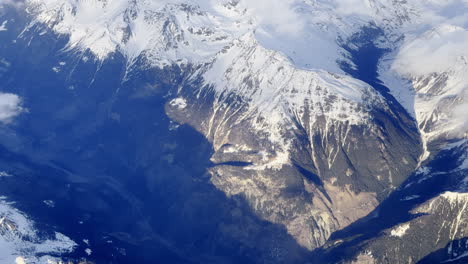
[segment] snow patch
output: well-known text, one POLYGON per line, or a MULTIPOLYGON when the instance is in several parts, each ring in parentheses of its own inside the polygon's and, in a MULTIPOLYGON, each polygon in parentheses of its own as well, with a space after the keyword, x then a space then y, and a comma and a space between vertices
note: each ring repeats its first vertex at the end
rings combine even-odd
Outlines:
POLYGON ((24 258, 22 257, 18 257, 15 259, 15 263, 18 264, 26 264, 26 262, 24 258))
POLYGON ((468 193, 450 192, 446 192, 441 195, 441 196, 452 203, 459 202, 468 202, 468 193))
POLYGON ((186 108, 187 107, 187 103, 186 99, 179 97, 180 98, 173 99, 170 103, 171 106, 176 107, 181 110, 186 108))
POLYGON ((281 151, 276 153, 276 155, 272 158, 266 158, 267 162, 263 163, 260 165, 252 165, 244 167, 245 170, 254 170, 263 171, 267 169, 277 170, 281 169, 284 165, 289 164, 290 164, 290 160, 289 151, 281 151))
POLYGON ((396 228, 392 230, 391 231, 391 236, 398 237, 403 237, 409 229, 410 228, 410 224, 408 223, 406 224, 401 225, 396 228))

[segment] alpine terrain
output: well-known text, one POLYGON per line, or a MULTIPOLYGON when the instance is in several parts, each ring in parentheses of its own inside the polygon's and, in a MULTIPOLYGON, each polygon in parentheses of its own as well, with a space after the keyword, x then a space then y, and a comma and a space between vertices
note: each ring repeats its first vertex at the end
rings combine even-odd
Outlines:
POLYGON ((468 53, 468 0, 88 0, 0 0, 0 264, 116 263, 341 263, 345 264, 446 263, 468 263, 468 53))

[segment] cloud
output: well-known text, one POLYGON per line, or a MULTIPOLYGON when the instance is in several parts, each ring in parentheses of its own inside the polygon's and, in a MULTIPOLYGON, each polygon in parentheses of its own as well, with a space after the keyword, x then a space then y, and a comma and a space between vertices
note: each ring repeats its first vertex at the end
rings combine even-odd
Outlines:
POLYGON ((431 80, 431 74, 446 74, 447 78, 444 83, 427 84, 415 81, 415 85, 421 89, 417 91, 420 96, 416 97, 416 111, 425 122, 432 122, 433 126, 429 134, 431 138, 444 134, 449 138, 466 138, 468 129, 468 120, 466 116, 468 109, 467 99, 468 95, 468 40, 468 0, 429 0, 418 7, 419 12, 418 23, 406 29, 405 39, 398 51, 391 68, 400 75, 411 80, 420 80, 419 78, 431 80), (426 87, 435 87, 430 90, 426 87))
POLYGON ((410 1, 419 11, 420 19, 424 24, 433 25, 438 25, 442 23, 455 25, 467 28, 468 24, 468 16, 465 15, 468 11, 468 0, 428 0, 426 1, 410 1))
POLYGON ((468 94, 468 84, 465 84, 464 90, 461 93, 458 97, 459 97, 460 102, 459 104, 454 106, 453 111, 452 121, 455 125, 455 128, 453 132, 455 137, 461 138, 468 139, 468 120, 467 116, 468 110, 468 100, 467 102, 468 94))
POLYGON ((404 76, 419 76, 437 72, 445 72, 461 57, 468 57, 468 30, 461 27, 448 25, 444 25, 426 32, 420 37, 409 37, 402 46, 392 68, 404 76))
POLYGON ((375 13, 374 12, 371 5, 369 1, 365 0, 338 0, 334 2, 336 12, 342 15, 358 15, 371 16, 375 13))
POLYGON ((404 76, 419 76, 437 72, 444 72, 451 68, 461 57, 468 57, 468 15, 468 0, 428 0, 426 1, 408 1, 415 10, 417 10, 418 16, 415 20, 417 22, 405 29, 406 38, 400 49, 394 64, 392 68, 404 76))
POLYGON ((12 121, 15 117, 22 113, 25 109, 21 106, 22 102, 21 103, 21 98, 14 94, 8 93, 0 93, 0 122, 3 123, 8 123, 12 121))
POLYGON ((23 0, 0 0, 0 6, 5 5, 9 5, 14 7, 19 8, 23 6, 24 2, 23 0))
POLYGON ((304 27, 304 19, 294 10, 297 2, 296 0, 284 0, 280 1, 276 0, 258 0, 254 1, 248 0, 242 0, 239 4, 250 12, 255 18, 257 23, 261 26, 272 29, 278 33, 296 35, 302 31, 304 27))

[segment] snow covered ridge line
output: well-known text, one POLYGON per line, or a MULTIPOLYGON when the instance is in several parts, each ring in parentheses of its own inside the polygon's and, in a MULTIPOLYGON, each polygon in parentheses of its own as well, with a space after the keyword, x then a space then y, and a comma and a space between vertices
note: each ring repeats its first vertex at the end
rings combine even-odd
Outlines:
MULTIPOLYGON (((364 24, 373 19, 389 17, 388 12, 381 13, 378 17, 369 14, 395 3, 384 1, 386 5, 373 3, 367 7, 371 9, 362 22, 351 17, 356 13, 342 10, 335 14, 331 13, 339 4, 333 1, 321 2, 287 0, 261 1, 255 5, 246 0, 232 1, 182 0, 149 1, 111 0, 103 1, 91 0, 27 0, 29 12, 36 18, 33 23, 43 23, 59 34, 70 35, 69 48, 83 51, 88 49, 95 54, 97 59, 102 60, 114 52, 119 51, 126 56, 130 63, 140 56, 144 56, 151 65, 160 67, 174 63, 210 64, 211 70, 204 76, 207 82, 215 83, 224 89, 229 89, 230 84, 212 77, 216 67, 220 67, 218 73, 227 72, 229 64, 237 60, 236 55, 250 55, 230 52, 230 57, 223 55, 235 45, 253 45, 255 51, 260 50, 267 56, 273 56, 278 67, 283 67, 302 76, 303 85, 308 85, 306 77, 317 80, 316 86, 331 86, 336 94, 351 101, 362 102, 361 88, 363 84, 348 77, 340 76, 343 72, 338 65, 338 61, 346 60, 345 52, 337 43, 338 35, 346 34, 351 35, 364 24), (284 16, 294 22, 280 23, 271 17, 264 9, 276 14, 281 13, 280 21, 284 16), (349 17, 349 21, 343 21, 340 16, 349 17), (310 74, 298 69, 310 70, 310 74), (337 73, 334 78, 329 72, 337 73), (296 30, 302 31, 298 36, 296 30), (278 10, 276 5, 284 9, 278 10), (332 16, 328 21, 324 18, 332 16)), ((266 78, 274 78, 274 76, 264 76, 259 88, 264 95, 276 90, 266 83, 266 78)), ((258 68, 255 61, 249 60, 255 71, 262 71, 266 69, 258 68)), ((300 87, 296 84, 295 89, 303 90, 308 87, 300 87)), ((397 7, 393 7, 386 10, 393 10, 397 7)))
POLYGON ((408 1, 342 0, 315 1, 309 0, 266 0, 256 1, 238 0, 163 0, 157 1, 143 0, 26 0, 27 9, 34 18, 33 24, 44 24, 57 33, 69 35, 68 49, 82 52, 89 50, 100 60, 105 60, 111 53, 119 52, 125 55, 130 65, 142 56, 149 65, 137 65, 161 67, 173 64, 219 64, 218 59, 236 41, 252 36, 259 46, 282 55, 285 62, 290 61, 295 68, 344 74, 337 62, 349 60, 349 56, 336 40, 345 40, 371 23, 383 29, 385 37, 379 39, 379 45, 391 48, 395 52, 381 67, 380 76, 395 96, 417 120, 423 135, 428 144, 441 135, 448 138, 455 137, 451 131, 461 132, 468 127, 463 114, 467 108, 466 93, 466 67, 462 63, 468 56, 466 48, 467 44, 468 2, 455 0, 408 1), (400 38, 404 40, 394 44, 393 40, 400 38), (445 110, 446 105, 455 106, 445 110), (445 78, 446 84, 439 85, 445 78))
MULTIPOLYGON (((385 105, 382 98, 367 84, 363 82, 346 75, 336 74, 321 70, 307 70, 299 69, 279 52, 267 49, 260 45, 253 34, 248 34, 234 41, 232 46, 224 50, 216 59, 205 72, 201 72, 207 84, 212 84, 219 94, 232 92, 250 102, 251 113, 266 113, 270 117, 265 119, 273 122, 272 113, 281 112, 277 115, 287 115, 301 119, 305 112, 312 117, 324 116, 328 119, 357 124, 365 123, 368 117, 368 112, 376 105, 385 105)), ((278 116, 280 121, 286 118, 278 116)))
POLYGON ((26 215, 14 208, 12 204, 5 201, 5 197, 0 197, 0 259, 2 263, 12 263, 22 264, 27 263, 44 264, 59 263, 59 259, 47 255, 59 255, 72 252, 77 244, 62 234, 57 233, 52 237, 40 237, 34 227, 34 223, 28 219, 26 215))
POLYGON ((233 40, 248 33, 255 32, 255 36, 264 47, 282 52, 300 68, 319 69, 335 72, 342 72, 336 62, 346 59, 346 53, 337 42, 338 38, 345 39, 369 23, 382 24, 387 28, 394 28, 409 18, 408 8, 403 4, 393 0, 375 1, 357 0, 350 5, 349 1, 271 0, 252 1, 242 0, 221 0, 217 1, 203 0, 162 0, 158 1, 142 0, 108 0, 104 1, 92 0, 26 0, 28 10, 35 18, 36 22, 45 24, 59 34, 68 34, 70 37, 69 48, 83 50, 90 49, 100 61, 110 54, 119 51, 131 61, 141 55, 146 56, 152 65, 161 66, 172 63, 191 62, 195 64, 208 61, 233 40))
MULTIPOLYGON (((44 0, 28 0, 30 12, 36 16, 35 23, 43 23, 56 32, 70 35, 69 48, 81 50, 88 49, 96 55, 97 59, 103 60, 113 52, 121 51, 130 62, 141 55, 154 66, 160 67, 174 63, 190 63, 207 65, 202 75, 208 84, 213 84, 220 93, 227 91, 235 93, 252 102, 252 107, 262 112, 268 111, 268 99, 278 100, 283 96, 287 97, 288 102, 277 102, 281 104, 288 104, 292 111, 304 111, 305 104, 315 105, 324 104, 323 99, 337 95, 330 110, 319 113, 343 121, 348 121, 354 124, 365 121, 358 108, 371 102, 364 102, 363 93, 372 94, 368 86, 361 82, 343 75, 337 61, 344 60, 343 52, 336 42, 338 31, 351 33, 355 30, 350 23, 344 25, 336 16, 328 23, 332 30, 325 29, 317 25, 318 21, 301 21, 293 24, 308 36, 305 41, 302 36, 297 36, 292 27, 279 24, 265 14, 263 8, 273 8, 271 2, 263 1, 259 4, 250 4, 246 1, 204 1, 200 0, 182 1, 150 1, 146 0, 134 1, 124 0, 102 1, 90 0, 74 1, 44 0), (250 76, 261 75, 251 89, 243 81, 250 76), (283 77, 292 81, 291 86, 281 82, 274 74, 278 73, 283 77), (242 71, 242 62, 248 63, 249 71, 242 71), (275 66, 265 64, 263 57, 269 59, 275 66), (306 54, 311 54, 306 60, 297 60, 306 54), (292 43, 282 43, 281 39, 291 39, 292 43), (285 47, 279 48, 278 42, 285 47), (285 70, 276 72, 276 68, 285 70)), ((285 7, 287 17, 295 20, 309 17, 310 14, 319 13, 323 16, 328 16, 332 8, 323 3, 292 1, 271 1, 285 7)), ((279 10, 273 9, 273 13, 279 10)))
MULTIPOLYGON (((237 35, 231 27, 235 26, 235 22, 226 16, 216 16, 202 9, 192 1, 166 0, 158 1, 142 0, 138 1, 126 0, 101 1, 95 0, 70 1, 57 0, 27 0, 27 10, 35 17, 33 23, 42 23, 49 27, 56 33, 70 36, 68 48, 80 51, 90 50, 98 60, 105 60, 111 53, 120 52, 131 62, 142 55, 154 66, 161 67, 173 63, 204 62, 210 59, 237 35)), ((243 33, 243 25, 236 24, 238 33, 243 33)))
MULTIPOLYGON (((282 54, 276 51, 267 49, 260 45, 253 34, 246 34, 218 55, 215 61, 206 67, 200 68, 194 77, 203 76, 206 88, 199 90, 198 98, 210 86, 216 94, 213 109, 215 113, 224 111, 232 106, 228 99, 232 93, 245 104, 238 110, 230 110, 239 113, 237 122, 248 121, 253 129, 273 143, 277 151, 274 156, 278 157, 265 165, 245 167, 246 169, 261 170, 266 168, 275 169, 281 169, 283 165, 290 164, 291 142, 291 133, 299 124, 304 124, 312 135, 314 129, 318 129, 320 120, 326 120, 323 126, 325 131, 331 131, 336 124, 359 125, 370 124, 372 110, 379 108, 384 109, 386 104, 381 96, 371 87, 363 82, 342 74, 335 74, 321 70, 309 70, 299 69, 282 54)), ((218 129, 213 116, 207 124, 205 133, 216 138, 215 134, 218 129)), ((176 100, 170 103, 176 107, 176 100)), ((220 147, 214 142, 216 147, 220 147)))
POLYGON ((258 1, 236 0, 156 0, 25 0, 28 10, 39 23, 44 23, 58 33, 70 35, 70 48, 79 49, 90 49, 98 59, 104 59, 113 52, 121 51, 131 61, 143 54, 155 65, 162 65, 186 60, 196 63, 208 60, 233 40, 248 33, 255 32, 255 36, 264 47, 282 52, 300 68, 322 69, 334 72, 341 72, 336 62, 346 59, 346 53, 337 43, 337 39, 346 39, 360 30, 361 27, 373 24, 384 29, 389 36, 420 32, 418 26, 430 23, 440 23, 431 26, 436 26, 445 22, 444 15, 452 9, 464 9, 467 2, 433 0, 423 4, 419 1, 369 0, 334 0, 322 1, 300 0, 264 0, 258 1), (438 9, 446 12, 439 14, 438 9))

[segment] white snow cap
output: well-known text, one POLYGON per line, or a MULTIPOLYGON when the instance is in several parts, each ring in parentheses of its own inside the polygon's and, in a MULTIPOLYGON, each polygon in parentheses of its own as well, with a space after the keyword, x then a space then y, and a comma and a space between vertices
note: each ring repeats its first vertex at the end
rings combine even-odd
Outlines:
POLYGON ((196 63, 208 61, 235 39, 247 34, 255 33, 257 39, 264 47, 282 52, 300 68, 320 69, 341 73, 337 61, 345 59, 345 52, 337 43, 337 38, 350 36, 361 27, 373 21, 390 21, 397 16, 399 6, 390 0, 386 0, 379 3, 369 3, 363 0, 345 1, 281 0, 261 0, 257 1, 241 0, 223 0, 219 1, 209 0, 161 0, 157 1, 147 0, 132 1, 128 0, 27 0, 29 11, 37 16, 37 21, 49 25, 57 33, 70 35, 69 47, 76 50, 91 50, 100 61, 116 51, 120 51, 131 61, 143 54, 152 64, 160 66, 171 63, 185 61, 196 63), (350 9, 349 6, 357 7, 362 5, 363 8, 350 9), (365 12, 365 16, 355 17, 365 12))

